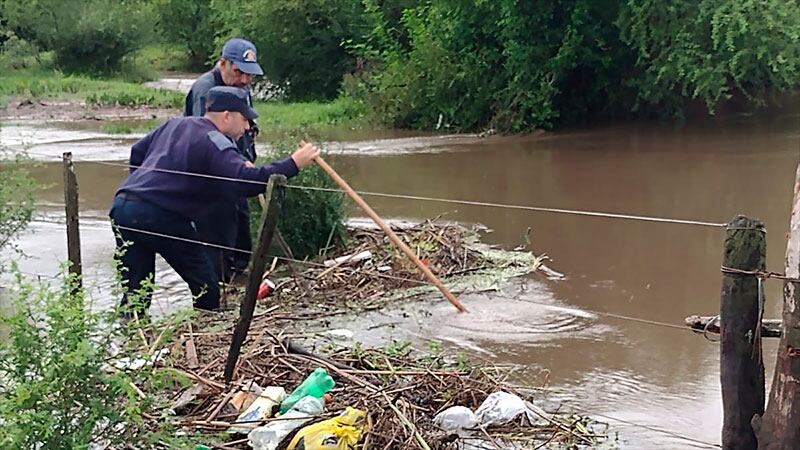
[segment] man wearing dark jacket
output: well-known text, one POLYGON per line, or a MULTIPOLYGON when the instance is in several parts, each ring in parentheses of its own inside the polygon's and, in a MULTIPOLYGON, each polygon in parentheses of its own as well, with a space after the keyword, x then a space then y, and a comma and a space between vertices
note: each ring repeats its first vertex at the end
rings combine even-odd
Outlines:
MULTIPOLYGON (((224 45, 219 60, 213 69, 200 76, 195 82, 186 97, 184 116, 202 116, 205 112, 206 97, 210 88, 217 86, 230 86, 248 89, 254 76, 263 75, 263 71, 257 62, 257 55, 255 46, 247 40, 236 38, 227 41, 224 45)), ((249 251, 252 247, 249 222, 250 214, 247 199, 242 197, 225 204, 220 204, 218 210, 209 212, 208 217, 197 219, 197 227, 202 239, 208 242, 249 251)), ((249 259, 247 253, 226 251, 209 247, 208 251, 215 270, 225 282, 232 276, 232 270, 243 271, 247 266, 249 259)), ((246 160, 252 162, 256 161, 255 138, 257 131, 256 123, 251 120, 249 129, 236 142, 239 153, 246 160)), ((248 90, 247 101, 252 107, 252 98, 248 90)))
MULTIPOLYGON (((208 91, 205 102, 206 114, 202 117, 187 117, 171 119, 134 144, 131 150, 130 174, 117 190, 110 214, 116 229, 117 247, 121 252, 122 276, 128 292, 137 292, 146 279, 153 279, 156 253, 160 254, 188 284, 194 297, 194 306, 203 309, 219 308, 219 275, 213 270, 210 258, 202 245, 188 241, 203 241, 193 221, 206 217, 221 204, 230 204, 239 198, 257 195, 265 190, 265 184, 271 174, 296 175, 300 168, 312 162, 319 152, 315 146, 306 143, 288 158, 258 167, 240 157, 234 142, 244 134, 257 114, 248 103, 246 90, 232 87, 215 87, 208 91)), ((146 309, 151 301, 148 295, 138 307, 146 309)), ((122 301, 124 307, 129 300, 126 294, 122 301)))

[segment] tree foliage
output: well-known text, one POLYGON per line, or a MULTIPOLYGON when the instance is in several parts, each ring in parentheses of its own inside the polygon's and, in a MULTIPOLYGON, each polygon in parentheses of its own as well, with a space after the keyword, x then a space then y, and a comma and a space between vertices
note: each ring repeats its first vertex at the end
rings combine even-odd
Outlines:
POLYGON ((800 5, 795 1, 761 0, 743 0, 732 2, 721 2, 714 0, 659 2, 651 0, 628 0, 621 12, 618 23, 623 41, 637 52, 637 66, 643 71, 636 81, 642 103, 671 103, 679 96, 701 99, 712 109, 719 102, 738 93, 756 101, 769 90, 785 91, 797 87, 800 65, 800 5))
POLYGON ((381 5, 371 0, 365 1, 370 30, 363 40, 353 43, 353 48, 370 61, 368 74, 346 83, 347 92, 367 100, 377 117, 394 126, 421 128, 448 126, 458 129, 472 129, 490 126, 513 131, 577 123, 592 119, 617 117, 635 113, 645 115, 679 112, 687 98, 704 101, 710 109, 737 92, 755 101, 771 90, 788 90, 797 86, 800 15, 797 2, 760 1, 720 2, 714 0, 659 2, 651 0, 565 0, 544 3, 513 0, 427 0, 404 10, 397 30, 381 5))
POLYGON ((343 75, 355 68, 355 57, 342 46, 342 42, 360 34, 364 18, 361 3, 356 0, 247 0, 240 3, 238 8, 219 8, 227 28, 218 40, 219 48, 228 37, 241 36, 251 40, 258 49, 260 65, 264 68, 267 78, 274 83, 288 85, 288 94, 290 98, 298 100, 333 98, 337 93, 343 75))
POLYGON ((187 49, 189 60, 187 69, 199 71, 211 66, 218 55, 215 45, 215 38, 220 31, 222 25, 218 13, 211 0, 156 0, 155 7, 158 18, 159 31, 166 42, 179 44, 187 49))
POLYGON ((54 51, 55 63, 64 70, 84 72, 105 73, 119 69, 124 58, 151 41, 153 34, 153 16, 150 2, 143 0, 119 0, 111 2, 100 0, 86 0, 71 2, 64 2, 60 0, 31 0, 23 2, 6 1, 0 5, 3 9, 2 14, 7 20, 12 31, 21 38, 33 42, 43 49, 54 51))

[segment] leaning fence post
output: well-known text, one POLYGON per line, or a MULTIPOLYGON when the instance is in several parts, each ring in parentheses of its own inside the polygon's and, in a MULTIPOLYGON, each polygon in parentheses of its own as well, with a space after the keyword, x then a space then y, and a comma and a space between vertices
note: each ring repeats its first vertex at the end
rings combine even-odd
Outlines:
POLYGON ((78 191, 77 179, 74 169, 71 151, 62 153, 66 221, 67 239, 67 248, 69 264, 69 273, 76 276, 77 282, 77 287, 81 286, 82 265, 81 260, 79 224, 78 191))
POLYGON ((763 292, 760 280, 755 276, 734 273, 738 271, 765 271, 766 237, 763 223, 745 216, 738 216, 729 223, 724 247, 720 313, 720 377, 723 405, 722 448, 726 450, 755 450, 757 446, 756 436, 751 426, 751 418, 764 413, 764 368, 762 355, 760 330, 763 311, 763 292))
POLYGON ((267 206, 262 215, 262 222, 260 227, 258 240, 249 265, 249 275, 244 298, 241 304, 239 318, 235 328, 224 372, 225 383, 230 383, 243 344, 249 330, 255 307, 257 294, 268 259, 267 253, 276 227, 281 207, 281 196, 278 189, 286 184, 286 178, 282 175, 272 175, 269 180, 266 192, 267 206))

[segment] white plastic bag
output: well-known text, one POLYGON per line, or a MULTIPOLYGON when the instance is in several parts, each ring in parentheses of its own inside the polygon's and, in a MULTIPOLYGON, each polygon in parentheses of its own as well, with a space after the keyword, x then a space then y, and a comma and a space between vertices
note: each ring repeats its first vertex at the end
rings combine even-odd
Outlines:
POLYGON ((298 401, 292 408, 280 417, 281 419, 253 429, 248 435, 248 444, 256 450, 275 450, 280 442, 293 431, 324 411, 324 400, 309 396, 305 396, 298 401))
POLYGON ((493 393, 487 397, 477 410, 475 414, 479 424, 483 426, 502 425, 510 422, 521 414, 525 414, 531 424, 535 423, 536 417, 525 402, 518 396, 501 391, 493 393))
POLYGON ((436 425, 446 432, 455 432, 460 435, 464 433, 464 429, 473 428, 478 424, 478 420, 476 416, 469 408, 462 406, 453 406, 441 412, 434 417, 434 424, 436 425))

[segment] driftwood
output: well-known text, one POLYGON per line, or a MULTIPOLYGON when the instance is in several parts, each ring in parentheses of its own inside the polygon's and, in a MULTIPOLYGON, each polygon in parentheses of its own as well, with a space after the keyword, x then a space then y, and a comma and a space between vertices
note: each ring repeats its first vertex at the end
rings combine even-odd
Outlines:
MULTIPOLYGON (((719 316, 700 316, 694 315, 685 318, 685 324, 690 328, 695 331, 701 332, 705 331, 714 334, 719 334, 720 330, 719 325, 719 316)), ((761 337, 779 338, 781 335, 781 325, 782 321, 778 319, 767 319, 762 320, 761 333, 761 337)))

